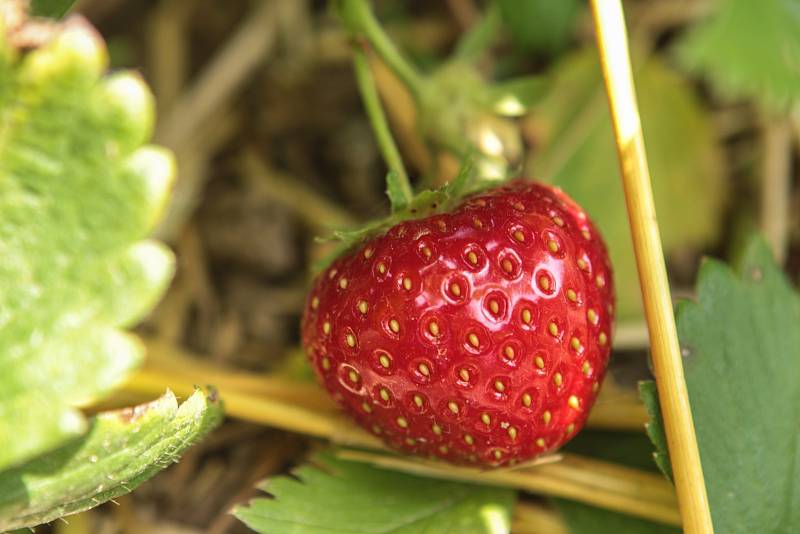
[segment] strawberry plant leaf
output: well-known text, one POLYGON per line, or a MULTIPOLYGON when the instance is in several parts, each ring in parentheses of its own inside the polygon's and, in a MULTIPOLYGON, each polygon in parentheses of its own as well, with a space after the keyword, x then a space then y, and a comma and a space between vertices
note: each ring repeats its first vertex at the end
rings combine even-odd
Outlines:
POLYGON ((0 473, 0 531, 22 527, 31 527, 66 515, 83 511, 128 492, 180 457, 183 451, 214 427, 221 418, 221 409, 214 396, 197 391, 179 407, 175 396, 170 392, 153 402, 135 407, 100 414, 92 421, 90 430, 85 436, 30 462, 0 473))
POLYGON ((174 171, 173 157, 161 148, 140 147, 153 129, 153 99, 139 76, 125 72, 103 77, 109 59, 101 39, 84 21, 73 19, 57 28, 52 38, 41 47, 24 54, 0 39, 0 255, 0 369, 0 469, 23 462, 85 432, 87 423, 76 407, 87 404, 121 383, 141 359, 142 349, 137 340, 119 329, 136 323, 161 295, 173 273, 172 253, 161 244, 145 240, 165 202, 174 171))
POLYGON ((329 451, 315 457, 311 463, 296 470, 293 477, 278 477, 261 484, 261 489, 270 493, 274 498, 259 498, 235 509, 233 513, 255 531, 266 533, 280 532, 296 534, 353 533, 383 533, 451 532, 488 533, 509 531, 511 510, 516 494, 511 490, 437 480, 423 479, 410 475, 379 469, 368 465, 336 459, 329 451))
POLYGON ((794 532, 800 530, 800 492, 796 492, 796 482, 800 476, 798 429, 800 420, 800 297, 775 263, 765 241, 754 237, 735 271, 721 262, 707 259, 701 267, 697 287, 697 302, 681 302, 677 311, 678 330, 684 357, 685 373, 715 530, 728 533, 775 533, 794 532))
MULTIPOLYGON (((570 57, 552 71, 553 84, 547 97, 533 108, 542 142, 529 164, 529 175, 559 185, 586 209, 603 233, 614 265, 619 318, 639 317, 642 312, 638 279, 614 142, 601 75, 594 50, 586 50, 570 57)), ((716 236, 725 188, 721 161, 710 122, 688 83, 655 57, 636 69, 636 80, 662 241, 667 252, 691 245, 701 245, 716 236)))
POLYGON ((64 16, 74 4, 76 0, 31 0, 31 14, 35 16, 55 18, 60 18, 64 16))
POLYGON ((549 0, 498 0, 501 16, 515 44, 525 51, 556 52, 562 49, 568 42, 573 31, 576 18, 581 8, 581 3, 577 0, 560 0, 556 2, 549 0))
POLYGON ((664 430, 657 390, 655 382, 651 380, 639 382, 639 391, 640 397, 647 411, 649 420, 645 425, 647 435, 651 441, 656 446, 656 450, 653 454, 653 458, 658 468, 668 479, 672 480, 672 472, 671 463, 669 458, 666 437, 664 430))
POLYGON ((452 57, 465 61, 474 61, 479 59, 493 44, 500 30, 501 22, 498 10, 495 3, 490 3, 483 17, 459 39, 452 57))
POLYGON ((621 464, 639 469, 653 471, 657 469, 652 460, 652 444, 648 437, 639 432, 605 431, 590 429, 585 429, 563 447, 563 451, 589 457, 593 457, 613 463, 621 464))
POLYGON ((783 110, 800 98, 800 8, 796 0, 727 0, 715 3, 716 10, 709 18, 691 29, 678 44, 676 50, 679 61, 692 71, 701 73, 708 77, 721 92, 734 97, 751 97, 771 109, 783 110))

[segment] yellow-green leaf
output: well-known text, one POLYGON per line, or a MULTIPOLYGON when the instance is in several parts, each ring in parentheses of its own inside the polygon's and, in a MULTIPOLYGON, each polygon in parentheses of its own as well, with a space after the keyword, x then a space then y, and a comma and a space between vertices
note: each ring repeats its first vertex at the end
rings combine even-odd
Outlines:
POLYGON ((795 0, 720 0, 715 3, 715 10, 708 18, 692 28, 678 44, 676 49, 679 61, 691 70, 707 76, 722 93, 735 97, 751 97, 770 108, 783 111, 800 99, 800 4, 795 0))
MULTIPOLYGON (((582 205, 600 228, 610 251, 617 289, 618 315, 624 319, 641 315, 641 299, 618 163, 596 51, 592 49, 575 53, 553 69, 550 94, 533 108, 533 116, 539 128, 541 143, 535 148, 528 170, 534 178, 559 185, 582 205)), ((656 58, 651 58, 636 69, 636 81, 662 241, 668 253, 682 247, 703 245, 715 237, 726 189, 723 179, 721 160, 709 120, 686 81, 656 58)))
POLYGON ((64 16, 74 4, 76 0, 31 0, 31 11, 35 16, 59 18, 64 16))
POLYGON ((87 431, 87 422, 76 408, 95 400, 123 381, 142 358, 142 348, 135 338, 120 329, 136 322, 158 301, 173 273, 173 254, 160 243, 145 240, 164 204, 174 173, 173 157, 163 149, 142 145, 151 134, 154 117, 152 96, 138 75, 124 72, 104 77, 108 61, 104 43, 88 24, 76 19, 57 27, 51 41, 32 51, 24 52, 11 48, 0 29, 0 258, 0 451, 0 470, 27 460, 87 431))

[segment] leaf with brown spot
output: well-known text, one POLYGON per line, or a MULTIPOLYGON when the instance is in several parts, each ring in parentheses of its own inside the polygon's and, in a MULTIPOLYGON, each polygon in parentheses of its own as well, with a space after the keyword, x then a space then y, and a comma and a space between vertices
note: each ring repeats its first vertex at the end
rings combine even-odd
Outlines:
POLYGON ((142 359, 143 348, 137 338, 123 330, 139 321, 161 297, 173 273, 173 255, 163 244, 146 239, 166 201, 174 171, 173 156, 166 150, 146 145, 154 119, 152 96, 140 76, 125 71, 107 75, 108 55, 102 39, 85 20, 71 19, 53 27, 52 38, 36 49, 23 52, 8 42, 8 36, 0 31, 0 269, 0 470, 18 465, 85 433, 89 424, 78 409, 101 398, 123 382, 142 359))
MULTIPOLYGON (((588 49, 570 55, 551 70, 552 83, 549 95, 533 108, 533 117, 540 131, 541 143, 533 153, 526 169, 533 178, 559 185, 585 209, 603 233, 614 267, 619 319, 634 318, 642 315, 641 297, 618 161, 601 74, 594 49, 588 49)), ((716 236, 726 190, 722 172, 722 163, 709 119, 688 82, 657 58, 651 58, 636 68, 635 74, 647 150, 662 242, 666 252, 706 244, 716 236)))
POLYGON ((212 429, 221 419, 221 406, 199 389, 179 407, 175 397, 170 391, 156 401, 130 408, 103 413, 94 418, 89 432, 81 438, 23 465, 0 473, 0 531, 38 525, 65 515, 81 512, 128 492, 180 457, 184 450, 212 429))

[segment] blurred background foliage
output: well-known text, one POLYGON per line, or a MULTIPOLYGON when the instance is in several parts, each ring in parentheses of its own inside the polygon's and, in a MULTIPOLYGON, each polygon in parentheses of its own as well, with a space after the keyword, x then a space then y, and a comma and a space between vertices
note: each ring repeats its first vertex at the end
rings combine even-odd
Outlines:
MULTIPOLYGON (((298 343, 298 325, 311 263, 329 251, 314 238, 385 214, 384 168, 355 85, 348 35, 326 2, 306 0, 229 0, 222 5, 211 0, 79 0, 73 11, 87 16, 107 39, 113 67, 138 68, 155 92, 158 112, 155 141, 176 151, 179 170, 173 202, 157 234, 177 251, 177 276, 165 299, 140 330, 143 335, 199 359, 253 373, 274 372, 309 377, 298 343)), ((559 185, 580 201, 604 231, 615 265, 620 320, 611 378, 624 389, 646 376, 646 337, 620 179, 587 5, 579 0, 450 0, 443 2, 384 0, 374 3, 382 25, 425 82, 420 96, 375 53, 368 57, 412 179, 421 184, 439 184, 454 176, 465 151, 476 146, 481 170, 486 176, 518 172, 559 185)), ((627 0, 625 4, 659 219, 674 294, 690 298, 702 254, 735 259, 752 229, 761 229, 793 280, 800 270, 800 189, 797 184, 800 83, 800 16, 794 0, 627 0)), ((185 460, 113 507, 102 507, 87 520, 114 531, 213 532, 246 531, 227 511, 254 494, 254 481, 282 472, 305 456, 310 442, 296 435, 233 420, 185 455, 185 460)), ((573 446, 612 451, 618 442, 588 431, 573 446)), ((625 461, 650 466, 650 446, 636 435, 625 461)), ((568 526, 575 532, 591 532, 592 518, 572 509, 568 526)), ((151 350, 155 362, 165 353, 151 350)))

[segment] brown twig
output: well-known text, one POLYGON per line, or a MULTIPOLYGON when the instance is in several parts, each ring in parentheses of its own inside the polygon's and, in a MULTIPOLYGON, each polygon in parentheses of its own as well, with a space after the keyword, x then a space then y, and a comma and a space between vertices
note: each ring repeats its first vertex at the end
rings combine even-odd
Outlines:
POLYGON ((185 83, 188 73, 189 54, 188 31, 188 23, 195 3, 188 0, 167 0, 157 4, 148 19, 148 33, 150 38, 146 41, 151 84, 157 99, 160 113, 164 113, 173 106, 185 83))
POLYGON ((790 122, 784 118, 770 118, 764 120, 763 131, 763 141, 764 145, 761 180, 760 226, 770 245, 777 262, 781 265, 785 260, 788 248, 789 226, 789 210, 791 185, 792 135, 790 122))
POLYGON ((236 520, 230 511, 236 506, 242 504, 257 493, 256 484, 269 475, 276 472, 291 455, 293 449, 297 447, 296 440, 285 440, 262 455, 258 462, 248 474, 247 479, 241 484, 241 489, 228 499, 220 514, 211 522, 205 530, 206 534, 224 534, 236 520))
POLYGON ((198 127, 209 119, 241 86, 270 52, 275 42, 278 20, 278 0, 267 2, 258 2, 252 13, 248 14, 235 33, 205 68, 194 83, 178 100, 159 126, 156 136, 157 142, 173 148, 179 147, 191 137, 198 127))
POLYGON ((449 9, 453 15, 462 31, 472 27, 480 16, 480 12, 473 0, 447 0, 447 4, 449 9))
POLYGON ((176 182, 170 204, 155 232, 155 236, 168 242, 174 242, 199 201, 199 192, 209 176, 210 171, 208 163, 218 149, 234 135, 240 123, 239 116, 227 108, 221 108, 214 113, 209 121, 201 125, 186 145, 176 151, 179 170, 179 178, 176 182))
POLYGON ((283 0, 260 2, 246 18, 220 51, 214 56, 192 85, 179 97, 158 126, 155 137, 156 142, 167 146, 176 151, 180 167, 180 177, 176 184, 172 204, 155 234, 161 239, 172 240, 192 212, 197 200, 197 192, 205 181, 209 151, 198 150, 198 145, 213 146, 207 138, 221 139, 220 131, 225 134, 226 124, 235 123, 235 117, 231 118, 227 108, 232 97, 252 74, 270 52, 275 44, 279 22, 278 11, 283 0), (226 112, 220 119, 220 111, 226 112), (210 132, 206 129, 211 124, 210 132))
POLYGON ((631 26, 631 40, 637 44, 640 52, 649 51, 654 47, 656 39, 666 31, 676 27, 689 25, 702 18, 712 13, 715 7, 714 2, 705 0, 650 0, 649 2, 630 3, 629 14, 629 19, 631 26))
POLYGON ((240 158, 240 169, 246 181, 255 192, 270 198, 292 209, 308 223, 320 230, 328 230, 332 228, 344 228, 356 226, 357 222, 348 212, 322 196, 316 191, 308 187, 275 169, 269 167, 253 148, 247 148, 242 151, 240 158))

